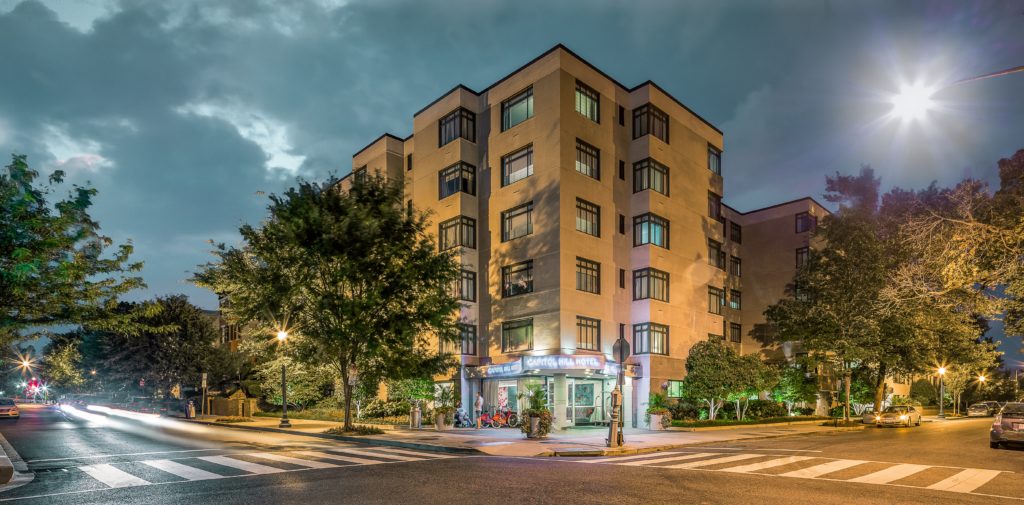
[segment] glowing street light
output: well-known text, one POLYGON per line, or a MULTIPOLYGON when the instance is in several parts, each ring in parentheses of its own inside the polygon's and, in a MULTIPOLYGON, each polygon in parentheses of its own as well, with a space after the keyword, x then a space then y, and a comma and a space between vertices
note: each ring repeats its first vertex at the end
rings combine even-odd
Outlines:
POLYGON ((939 366, 938 370, 940 390, 939 409, 938 418, 945 418, 944 409, 944 383, 943 379, 947 369, 943 366, 939 366))
POLYGON ((287 340, 288 336, 289 336, 287 331, 286 330, 282 330, 277 332, 276 337, 279 342, 283 342, 287 340))
MULTIPOLYGON (((281 371, 282 403, 282 416, 279 424, 279 428, 290 428, 291 425, 287 415, 287 395, 286 372, 286 365, 282 360, 281 371)), ((282 329, 277 332, 276 337, 279 343, 283 345, 286 341, 289 335, 287 331, 282 329)))

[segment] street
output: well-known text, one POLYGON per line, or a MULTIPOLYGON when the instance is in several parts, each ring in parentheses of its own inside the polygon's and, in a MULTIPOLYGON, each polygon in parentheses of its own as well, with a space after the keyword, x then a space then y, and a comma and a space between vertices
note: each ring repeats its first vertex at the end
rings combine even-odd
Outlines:
POLYGON ((690 447, 666 452, 611 458, 507 458, 448 454, 347 443, 290 435, 205 426, 147 416, 108 416, 85 412, 67 416, 55 407, 27 407, 21 420, 3 422, 0 431, 26 462, 34 478, 27 484, 0 492, 0 501, 31 504, 178 503, 258 504, 283 503, 475 503, 494 499, 553 504, 643 500, 650 503, 991 503, 1001 497, 1024 499, 1024 450, 991 450, 986 442, 989 418, 926 423, 920 428, 871 429, 827 435, 799 436, 690 447))

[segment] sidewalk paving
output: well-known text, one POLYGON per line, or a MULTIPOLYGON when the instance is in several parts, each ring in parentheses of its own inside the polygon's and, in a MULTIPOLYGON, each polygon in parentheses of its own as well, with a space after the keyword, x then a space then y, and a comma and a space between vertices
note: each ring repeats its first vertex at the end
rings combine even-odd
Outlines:
POLYGON ((575 428, 561 432, 554 432, 540 440, 526 439, 518 429, 470 429, 458 428, 443 432, 427 428, 420 430, 401 428, 390 430, 381 435, 359 436, 336 436, 322 434, 329 428, 340 427, 342 423, 329 421, 291 420, 292 428, 280 429, 276 418, 254 417, 252 422, 234 423, 216 423, 214 415, 190 421, 243 429, 289 433, 381 445, 447 452, 476 453, 500 456, 588 456, 621 455, 661 451, 698 444, 813 434, 823 434, 864 429, 864 426, 842 427, 821 426, 818 422, 802 422, 738 426, 730 428, 717 427, 711 430, 697 429, 671 429, 664 431, 654 431, 626 428, 624 435, 626 446, 610 450, 604 446, 608 428, 575 428))

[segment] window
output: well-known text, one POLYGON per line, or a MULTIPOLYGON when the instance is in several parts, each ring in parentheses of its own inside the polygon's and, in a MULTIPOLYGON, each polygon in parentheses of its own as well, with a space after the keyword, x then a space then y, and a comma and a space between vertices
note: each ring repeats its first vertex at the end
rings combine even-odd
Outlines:
POLYGON ((578 172, 598 180, 600 180, 600 153, 598 149, 578 139, 576 141, 576 169, 578 172))
POLYGON ((408 154, 406 157, 406 170, 410 172, 413 168, 413 161, 412 154, 408 154))
POLYGON ((729 305, 731 309, 737 310, 741 310, 742 306, 741 299, 741 292, 737 290, 730 290, 729 297, 729 305))
POLYGON ((729 338, 731 342, 740 343, 742 340, 742 325, 735 323, 729 323, 729 338))
POLYGON ((530 87, 502 103, 502 131, 505 131, 532 117, 533 115, 533 98, 532 87, 530 87))
POLYGON ((600 207, 594 204, 578 198, 576 200, 576 230, 596 237, 600 237, 600 207))
POLYGON ((623 106, 618 106, 618 121, 620 126, 624 126, 624 118, 625 114, 623 106))
POLYGON ((651 268, 645 268, 633 271, 633 300, 652 299, 667 302, 669 301, 669 273, 651 268))
POLYGON ((720 175, 722 174, 721 167, 721 151, 713 146, 709 145, 708 148, 708 166, 709 170, 715 174, 720 175))
POLYGON ((502 322, 502 352, 504 353, 531 350, 533 346, 533 318, 502 322))
POLYGON ((459 216, 454 218, 447 220, 439 224, 439 245, 441 251, 461 246, 473 249, 476 247, 475 239, 476 225, 476 220, 472 218, 464 216, 459 216))
POLYGON ((709 239, 708 242, 708 263, 713 266, 725 270, 726 266, 726 255, 722 248, 722 244, 716 241, 709 239))
POLYGON ((738 277, 742 277, 742 266, 740 257, 731 256, 730 259, 729 273, 734 276, 738 277))
POLYGON ((742 227, 738 224, 734 222, 730 222, 730 240, 738 244, 742 243, 742 227))
POLYGON ((576 346, 577 350, 587 350, 596 351, 600 350, 600 320, 582 316, 576 316, 577 336, 576 346))
POLYGON ((625 283, 626 273, 625 269, 620 268, 619 271, 619 288, 621 289, 625 289, 625 283))
POLYGON ((463 162, 460 162, 444 169, 439 172, 439 199, 443 199, 456 193, 461 192, 471 195, 475 195, 476 191, 476 167, 463 162))
POLYGON ((473 302, 477 302, 476 289, 476 273, 469 270, 461 270, 458 286, 458 298, 463 301, 473 302))
POLYGON ((669 330, 668 326, 655 323, 642 323, 633 325, 634 354, 660 354, 664 355, 668 354, 668 342, 669 330))
POLYGON ((619 214, 619 233, 621 234, 625 234, 626 225, 625 224, 625 216, 621 214, 619 214))
POLYGON ((506 211, 502 213, 502 242, 511 240, 532 234, 533 230, 532 221, 533 205, 532 201, 506 211))
POLYGON ((795 215, 795 221, 796 233, 801 233, 811 231, 817 226, 817 220, 816 216, 812 216, 806 212, 802 212, 795 215))
POLYGON ((714 287, 708 287, 708 311, 711 313, 721 315, 722 313, 722 307, 724 303, 724 294, 722 289, 714 287))
POLYGON ((502 158, 502 185, 503 187, 533 175, 532 145, 528 145, 502 158))
POLYGON ((618 171, 618 175, 620 180, 625 180, 625 162, 621 160, 619 160, 618 171))
POLYGON ((365 182, 367 178, 367 166, 364 165, 353 172, 353 184, 357 184, 365 182))
POLYGON ((595 262, 581 257, 576 257, 576 289, 582 291, 596 294, 600 294, 600 263, 595 262))
POLYGON ((724 220, 723 219, 721 211, 721 196, 710 192, 708 194, 708 215, 714 219, 720 221, 724 220))
POLYGON ((529 260, 524 262, 502 267, 502 293, 503 297, 509 297, 533 292, 533 261, 529 260))
POLYGON ((647 104, 638 108, 633 110, 633 140, 648 134, 651 134, 656 137, 667 143, 669 142, 669 128, 668 115, 659 109, 650 104, 647 104))
POLYGON ((439 344, 438 353, 441 355, 451 355, 456 354, 460 350, 458 344, 454 342, 448 341, 443 339, 439 339, 439 344))
POLYGON ((634 193, 649 189, 660 193, 667 196, 669 191, 668 180, 668 167, 650 158, 646 158, 633 164, 634 175, 633 188, 634 193))
POLYGON ((575 94, 575 107, 576 111, 594 122, 599 123, 599 94, 594 90, 577 80, 575 94))
POLYGON ((443 146, 458 138, 463 138, 471 142, 476 142, 475 131, 475 124, 476 114, 463 108, 459 108, 439 120, 439 146, 443 146))
POLYGON ((796 267, 800 268, 806 265, 808 261, 809 257, 809 247, 802 247, 797 249, 796 250, 796 267))
POLYGON ((667 383, 666 393, 666 397, 671 398, 681 398, 684 396, 683 387, 683 381, 673 380, 668 380, 667 383))
POLYGON ((477 355, 477 329, 475 325, 467 324, 460 324, 461 342, 461 354, 466 355, 477 355))
POLYGON ((669 249, 669 221, 659 216, 649 213, 634 217, 634 246, 650 244, 669 249))

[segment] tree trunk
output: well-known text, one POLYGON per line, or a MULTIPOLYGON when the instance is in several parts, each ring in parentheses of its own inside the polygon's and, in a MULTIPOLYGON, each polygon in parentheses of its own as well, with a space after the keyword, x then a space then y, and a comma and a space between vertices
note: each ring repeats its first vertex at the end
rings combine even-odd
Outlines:
POLYGON ((832 395, 831 391, 819 390, 816 403, 815 411, 815 415, 821 417, 827 417, 830 415, 832 404, 832 395))
POLYGON ((341 368, 343 398, 344 400, 344 421, 343 430, 349 431, 353 429, 351 414, 352 392, 352 388, 349 382, 349 376, 347 364, 344 364, 341 368))
POLYGON ((874 406, 874 410, 876 413, 881 412, 885 396, 886 384, 885 380, 887 371, 887 367, 882 363, 879 367, 879 374, 876 382, 876 386, 874 406))
POLYGON ((850 420, 851 387, 852 377, 852 372, 847 366, 844 372, 844 393, 845 397, 844 406, 844 421, 849 422, 850 420))
POLYGON ((742 419, 742 413, 740 405, 741 405, 741 401, 742 400, 738 399, 734 401, 736 406, 735 411, 737 421, 741 421, 742 419))

